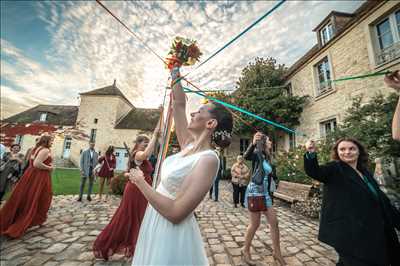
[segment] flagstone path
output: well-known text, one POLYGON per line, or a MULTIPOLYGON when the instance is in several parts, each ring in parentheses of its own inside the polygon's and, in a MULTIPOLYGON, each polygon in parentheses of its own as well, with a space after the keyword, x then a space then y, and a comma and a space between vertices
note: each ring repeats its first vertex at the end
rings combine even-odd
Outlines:
MULTIPOLYGON (((131 260, 125 259, 121 256, 113 256, 109 262, 94 259, 91 248, 96 237, 109 221, 118 206, 120 199, 114 195, 108 202, 86 201, 80 203, 76 202, 76 196, 58 196, 54 197, 47 222, 41 227, 35 227, 29 230, 21 239, 13 240, 2 238, 0 246, 0 266, 26 265, 65 266, 114 265, 123 266, 131 264, 131 260)), ((248 221, 247 209, 241 208, 232 208, 232 186, 226 181, 221 181, 220 188, 220 202, 214 202, 207 197, 196 211, 210 265, 245 265, 241 258, 240 249, 243 245, 245 231, 248 221)), ((317 240, 318 221, 309 219, 294 213, 286 206, 277 204, 277 208, 281 237, 281 244, 283 256, 288 265, 304 265, 308 266, 329 265, 335 265, 337 258, 335 251, 317 240)), ((263 218, 262 224, 255 237, 252 248, 252 257, 260 265, 275 265, 272 256, 272 244, 265 218, 263 218)))

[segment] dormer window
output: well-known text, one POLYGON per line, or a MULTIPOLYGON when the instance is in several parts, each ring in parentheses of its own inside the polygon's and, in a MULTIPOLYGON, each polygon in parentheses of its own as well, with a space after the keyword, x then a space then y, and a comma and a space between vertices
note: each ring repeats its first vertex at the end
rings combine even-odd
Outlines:
POLYGON ((332 39, 333 35, 333 27, 331 23, 329 23, 320 30, 320 36, 322 45, 325 45, 328 41, 332 39))
POLYGON ((42 113, 41 112, 39 121, 44 122, 46 121, 47 117, 47 113, 42 113))

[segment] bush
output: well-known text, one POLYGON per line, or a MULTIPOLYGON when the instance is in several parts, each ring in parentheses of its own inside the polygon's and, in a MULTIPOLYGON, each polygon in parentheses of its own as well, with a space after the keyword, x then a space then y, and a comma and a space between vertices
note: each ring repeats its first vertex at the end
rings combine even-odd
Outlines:
POLYGON ((128 178, 126 177, 125 177, 123 173, 121 173, 113 178, 112 177, 111 184, 110 183, 112 193, 116 195, 123 195, 126 183, 128 182, 128 178))
POLYGON ((276 166, 277 175, 279 180, 283 180, 291 182, 306 184, 311 184, 312 179, 305 174, 303 168, 303 158, 304 150, 300 147, 291 151, 282 153, 277 156, 276 161, 277 161, 276 166))
POLYGON ((318 188, 320 187, 312 189, 314 190, 312 195, 305 201, 301 202, 302 201, 296 202, 292 205, 292 210, 295 212, 311 218, 319 218, 322 202, 322 194, 320 188, 318 188))
MULTIPOLYGON (((276 157, 277 175, 279 179, 291 182, 306 184, 310 184, 315 183, 312 179, 305 174, 304 167, 304 160, 303 156, 306 151, 304 146, 299 146, 294 149, 287 152, 286 151, 281 153, 276 157)), ((325 140, 317 140, 318 157, 319 165, 324 164, 330 161, 331 148, 334 144, 337 138, 328 136, 325 140)))

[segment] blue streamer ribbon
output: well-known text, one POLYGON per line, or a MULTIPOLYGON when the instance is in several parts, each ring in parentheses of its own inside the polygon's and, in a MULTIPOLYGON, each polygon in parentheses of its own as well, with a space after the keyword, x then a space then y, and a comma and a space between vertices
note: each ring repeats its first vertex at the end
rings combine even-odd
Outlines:
MULTIPOLYGON (((215 52, 204 61, 195 68, 191 73, 193 72, 199 68, 215 56, 230 45, 239 38, 247 32, 261 21, 268 16, 273 12, 287 0, 282 0, 279 2, 272 8, 268 11, 262 16, 245 29, 236 36, 230 41, 218 50, 215 52)), ((190 73, 189 74, 186 75, 189 75, 190 73)))
POLYGON ((299 135, 306 136, 305 134, 288 128, 282 125, 269 120, 243 109, 239 107, 225 102, 217 99, 211 96, 206 95, 206 94, 199 91, 195 91, 190 89, 186 87, 183 87, 184 91, 194 93, 206 98, 210 100, 221 104, 222 105, 234 110, 238 111, 254 118, 276 127, 284 130, 290 133, 299 135))

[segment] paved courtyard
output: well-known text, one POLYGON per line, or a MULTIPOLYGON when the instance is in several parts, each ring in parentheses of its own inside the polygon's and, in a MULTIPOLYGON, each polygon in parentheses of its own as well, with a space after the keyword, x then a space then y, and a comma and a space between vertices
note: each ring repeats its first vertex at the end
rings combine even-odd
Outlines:
MULTIPOLYGON (((47 222, 41 227, 35 227, 29 230, 20 240, 9 240, 1 239, 0 256, 0 264, 9 266, 18 265, 41 265, 50 266, 61 265, 65 266, 114 265, 130 265, 131 260, 127 260, 120 256, 114 256, 108 263, 94 258, 91 249, 93 242, 104 226, 108 224, 119 203, 119 198, 114 196, 107 203, 94 201, 80 203, 76 202, 76 196, 59 196, 54 197, 47 222)), ((248 220, 247 210, 243 208, 232 208, 232 186, 226 181, 221 181, 220 188, 220 202, 214 202, 207 197, 198 208, 197 213, 210 265, 247 265, 241 260, 240 250, 244 242, 244 235, 248 220)), ((294 213, 287 207, 278 203, 277 209, 281 232, 281 244, 283 256, 288 265, 304 265, 308 266, 327 265, 334 265, 337 258, 335 251, 317 240, 318 221, 309 219, 294 213)), ((252 258, 260 265, 275 265, 272 256, 272 244, 265 218, 263 218, 262 224, 255 237, 252 249, 252 258)))

